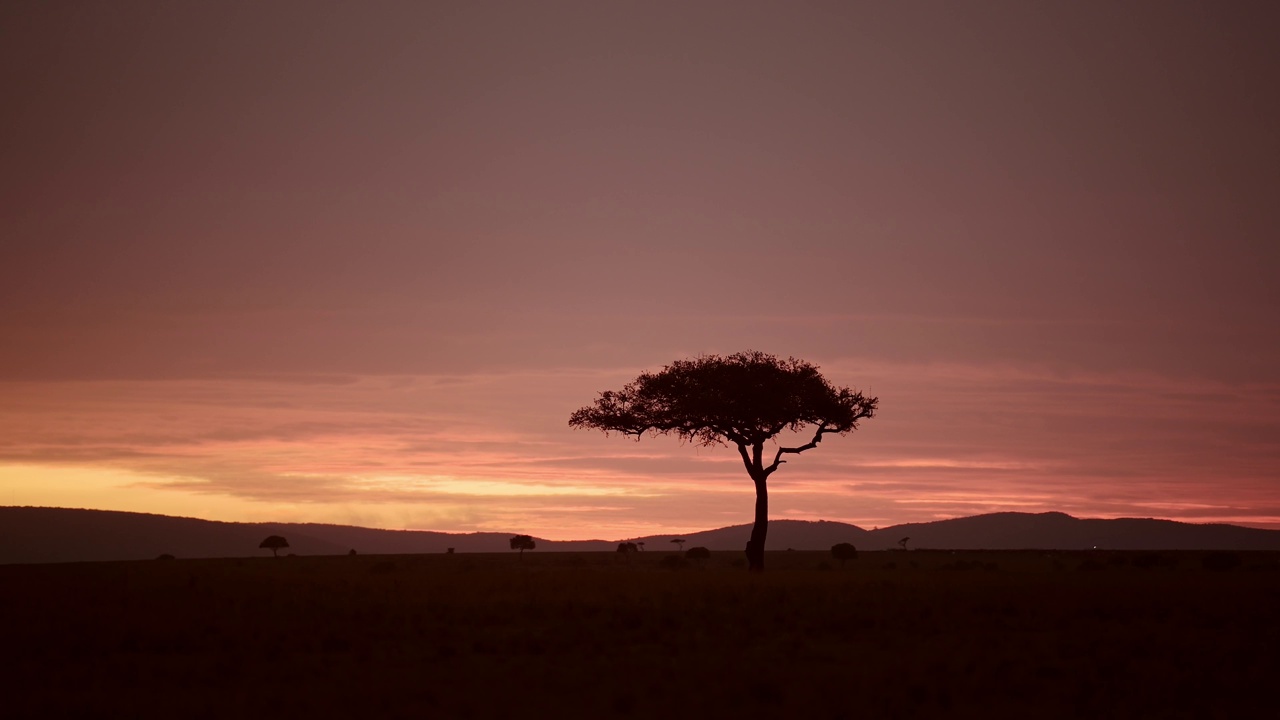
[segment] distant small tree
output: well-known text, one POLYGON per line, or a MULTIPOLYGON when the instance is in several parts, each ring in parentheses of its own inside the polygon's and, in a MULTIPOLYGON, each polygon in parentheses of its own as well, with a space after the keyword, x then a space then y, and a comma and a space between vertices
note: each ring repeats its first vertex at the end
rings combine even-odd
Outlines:
POLYGON ((638 551, 637 543, 632 542, 620 542, 617 547, 616 552, 623 555, 629 559, 630 555, 638 551))
POLYGON ((692 547, 685 552, 686 559, 699 562, 700 563, 710 559, 711 554, 708 548, 698 546, 700 547, 692 547))
POLYGON ((288 542, 283 536, 273 535, 264 539, 259 546, 260 549, 270 549, 273 553, 273 557, 278 557, 278 550, 290 547, 288 542))
POLYGON ((174 560, 176 559, 174 555, 167 553, 165 553, 158 556, 157 559, 163 561, 174 560))
POLYGON ((638 541, 637 540, 636 545, 639 551, 643 551, 645 547, 645 542, 643 541, 638 541))
POLYGON ((833 558, 839 560, 843 568, 847 560, 857 560, 858 553, 854 545, 849 543, 839 543, 831 547, 831 554, 833 558))
POLYGON ((353 548, 351 550, 350 548, 348 555, 351 556, 355 556, 357 555, 357 551, 353 548))
POLYGON ((907 549, 907 544, 910 539, 909 537, 905 537, 898 541, 898 545, 900 546, 901 550, 906 551, 907 549))
POLYGON ((528 550, 534 550, 536 547, 536 543, 532 537, 528 535, 518 535, 511 538, 509 542, 511 550, 519 550, 521 559, 522 559, 523 551, 528 550))
POLYGON ((683 546, 687 541, 683 538, 674 538, 670 540, 670 542, 677 545, 679 550, 683 552, 683 546))
POLYGON ((453 554, 455 553, 455 549, 454 547, 450 547, 446 549, 446 554, 453 554))

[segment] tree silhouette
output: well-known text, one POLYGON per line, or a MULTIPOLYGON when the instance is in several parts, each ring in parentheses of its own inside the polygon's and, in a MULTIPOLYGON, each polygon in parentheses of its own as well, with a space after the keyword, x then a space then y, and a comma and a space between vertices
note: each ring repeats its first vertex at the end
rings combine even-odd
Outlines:
POLYGON ((617 547, 616 552, 623 555, 630 562, 630 555, 638 551, 637 543, 631 542, 620 542, 617 547))
POLYGON ((645 542, 643 541, 638 541, 635 543, 639 551, 643 551, 645 547, 645 542))
POLYGON ((511 550, 520 550, 520 557, 522 560, 523 551, 528 550, 534 550, 536 547, 536 543, 532 537, 528 535, 518 535, 511 538, 509 542, 511 550))
POLYGON ((812 364, 792 358, 784 360, 762 352, 748 351, 724 357, 713 355, 673 362, 658 373, 645 372, 619 391, 603 391, 593 404, 574 411, 568 423, 573 428, 591 428, 633 436, 674 434, 680 439, 704 445, 735 445, 756 488, 755 519, 746 551, 751 571, 763 571, 768 518, 767 478, 785 462, 781 457, 813 449, 828 434, 844 435, 856 428, 859 420, 873 417, 878 400, 851 389, 832 386, 812 364), (784 430, 798 432, 810 425, 817 429, 807 444, 777 447, 772 461, 765 461, 765 444, 784 430))
POLYGON ((907 544, 910 539, 909 537, 905 537, 898 541, 898 545, 900 546, 901 550, 906 551, 907 549, 907 544))
POLYGON ((698 547, 692 547, 684 553, 687 560, 702 562, 708 560, 710 557, 710 553, 709 549, 700 546, 698 547))
POLYGON ((841 567, 844 567, 846 560, 856 559, 858 555, 855 546, 849 543, 839 543, 831 547, 831 555, 841 562, 841 567))
POLYGON ((259 548, 271 549, 274 557, 278 557, 278 550, 289 547, 287 540, 281 536, 273 535, 267 537, 260 543, 259 548))
POLYGON ((688 541, 683 538, 674 538, 669 541, 677 546, 680 551, 683 551, 683 544, 688 541))

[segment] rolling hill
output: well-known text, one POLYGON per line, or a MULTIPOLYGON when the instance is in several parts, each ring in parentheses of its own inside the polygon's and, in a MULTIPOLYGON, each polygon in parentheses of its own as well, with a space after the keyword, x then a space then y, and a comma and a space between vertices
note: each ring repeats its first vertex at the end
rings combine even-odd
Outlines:
MULTIPOLYGON (((840 522, 772 520, 769 527, 768 546, 770 550, 825 550, 840 542, 850 542, 860 549, 877 550, 896 548, 901 538, 909 538, 908 548, 1011 550, 1015 549, 1218 550, 1280 550, 1280 531, 1219 524, 1194 524, 1152 519, 1080 519, 1060 512, 1030 513, 1005 512, 924 523, 906 524, 871 530, 840 522)), ((743 550, 752 526, 745 524, 684 535, 687 547, 701 545, 713 550, 743 550)), ((662 549, 669 545, 670 536, 639 537, 650 547, 662 549)))
MULTIPOLYGON (((452 547, 458 552, 510 552, 508 542, 513 533, 455 533, 375 529, 326 524, 232 523, 138 513, 60 508, 0 507, 0 564, 150 559, 166 552, 180 558, 261 556, 258 544, 268 535, 284 535, 291 544, 288 552, 304 555, 338 555, 354 549, 363 554, 441 553, 452 547)), ((906 536, 910 548, 955 549, 990 549, 1249 550, 1280 550, 1280 531, 1216 524, 1193 524, 1151 519, 1080 519, 1061 513, 1000 513, 868 530, 846 523, 779 519, 770 522, 768 545, 771 550, 826 550, 836 543, 849 542, 866 551, 893 548, 906 536)), ((751 530, 748 524, 685 534, 685 547, 703 546, 716 551, 741 551, 751 530)), ((552 541, 537 538, 538 552, 615 550, 617 540, 552 541)), ((671 534, 627 539, 644 542, 649 551, 672 552, 671 534)))

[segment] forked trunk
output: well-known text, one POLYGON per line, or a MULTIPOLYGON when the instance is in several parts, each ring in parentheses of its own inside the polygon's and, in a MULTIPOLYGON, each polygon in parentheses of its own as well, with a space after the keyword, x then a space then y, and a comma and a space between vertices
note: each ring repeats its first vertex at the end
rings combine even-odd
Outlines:
POLYGON ((765 477, 753 477, 756 489, 755 517, 750 539, 746 548, 746 554, 748 562, 748 569, 752 572, 764 572, 764 551, 767 532, 768 514, 768 497, 765 477))

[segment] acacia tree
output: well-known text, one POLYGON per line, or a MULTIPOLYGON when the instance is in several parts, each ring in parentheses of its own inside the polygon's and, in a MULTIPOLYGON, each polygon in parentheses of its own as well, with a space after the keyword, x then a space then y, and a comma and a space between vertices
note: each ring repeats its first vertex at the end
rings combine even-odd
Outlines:
POLYGON ((646 372, 620 390, 602 392, 595 402, 572 413, 570 427, 597 429, 635 437, 674 434, 680 439, 702 445, 735 445, 756 488, 755 519, 746 551, 750 570, 763 571, 768 515, 767 478, 783 464, 785 455, 798 454, 817 446, 827 434, 843 435, 855 429, 860 420, 873 417, 878 400, 846 387, 835 387, 820 374, 816 366, 793 358, 781 359, 763 352, 747 351, 724 357, 713 355, 673 362, 658 373, 646 372), (766 444, 784 430, 799 432, 815 428, 811 441, 797 446, 778 446, 771 461, 766 459, 766 444))
POLYGON ((521 560, 524 550, 534 550, 536 547, 536 543, 532 537, 528 535, 518 535, 510 538, 509 544, 511 549, 520 551, 520 558, 521 560))
POLYGON ((272 535, 264 539, 259 546, 260 549, 271 549, 274 557, 278 557, 278 550, 290 547, 287 541, 283 536, 272 535))

